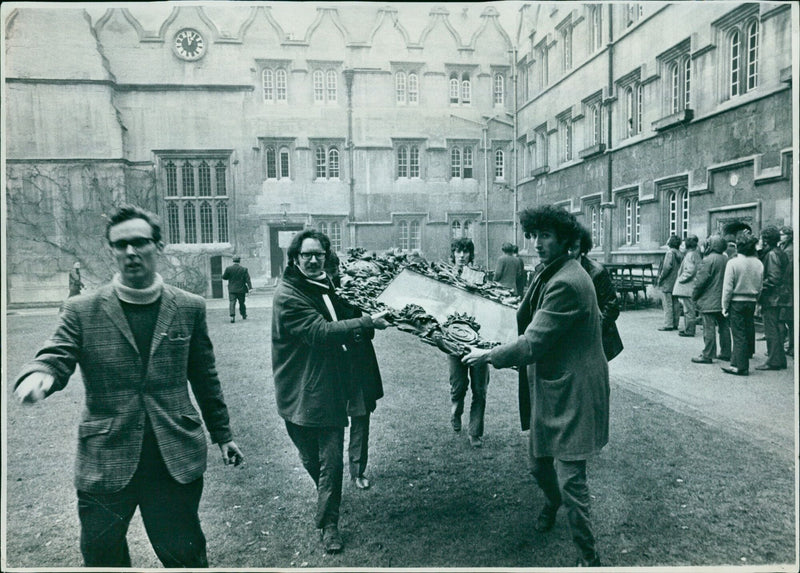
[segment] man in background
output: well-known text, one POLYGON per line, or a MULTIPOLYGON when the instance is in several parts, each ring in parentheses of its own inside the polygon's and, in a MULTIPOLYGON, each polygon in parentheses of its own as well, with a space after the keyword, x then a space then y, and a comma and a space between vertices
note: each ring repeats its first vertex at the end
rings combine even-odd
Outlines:
POLYGON ((523 293, 519 286, 524 285, 524 263, 520 258, 514 255, 515 249, 513 244, 505 242, 501 247, 503 255, 498 259, 496 269, 494 273, 493 280, 501 284, 520 297, 523 293))
POLYGON ((68 297, 80 295, 81 291, 85 286, 82 282, 80 270, 82 265, 77 260, 74 264, 72 269, 69 274, 69 293, 68 297))
POLYGON ((253 289, 248 269, 240 265, 241 257, 237 255, 233 257, 233 264, 227 267, 222 275, 222 279, 228 281, 230 323, 235 323, 235 317, 236 303, 238 300, 240 313, 243 320, 247 320, 247 313, 245 299, 248 292, 253 289))

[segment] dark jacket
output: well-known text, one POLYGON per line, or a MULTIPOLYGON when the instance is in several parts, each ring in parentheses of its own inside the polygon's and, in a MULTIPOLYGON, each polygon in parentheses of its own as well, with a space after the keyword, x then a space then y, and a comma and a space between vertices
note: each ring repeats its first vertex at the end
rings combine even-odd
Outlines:
POLYGON ((678 273, 683 256, 678 249, 670 248, 667 252, 662 260, 657 279, 656 286, 660 287, 663 292, 672 293, 673 289, 678 273))
POLYGON ((602 338, 605 357, 609 361, 620 354, 624 347, 615 322, 620 313, 616 290, 609 274, 603 265, 582 255, 580 261, 581 265, 591 278, 595 288, 598 305, 601 313, 602 325, 602 338))
POLYGON ((493 280, 513 291, 519 296, 523 294, 525 279, 524 262, 518 257, 511 255, 504 254, 498 260, 493 280))
MULTIPOLYGON (((788 241, 787 243, 781 246, 781 248, 786 255, 788 263, 785 272, 785 278, 783 295, 779 305, 789 308, 793 307, 794 285, 793 260, 793 241, 788 241)), ((791 311, 787 311, 787 321, 792 321, 793 319, 791 311)))
POLYGON ((608 365, 602 346, 600 313, 591 279, 576 260, 565 255, 545 267, 529 287, 517 312, 517 320, 520 336, 516 341, 493 348, 490 353, 491 363, 498 368, 520 365, 520 413, 523 429, 531 428, 531 456, 536 457, 550 456, 564 460, 580 460, 601 449, 608 441, 609 419, 609 388, 608 365))
POLYGON ((85 286, 82 282, 80 274, 80 270, 73 268, 69 274, 69 295, 70 297, 78 295, 81 293, 81 289, 85 286))
POLYGON ((692 297, 697 304, 698 310, 702 313, 718 313, 722 311, 722 293, 724 281, 725 268, 728 261, 726 255, 716 252, 710 252, 701 262, 697 272, 692 297))
POLYGON ((295 425, 319 427, 342 427, 348 425, 346 406, 349 390, 350 367, 345 347, 374 337, 373 323, 370 315, 333 321, 322 297, 323 292, 328 294, 338 317, 347 315, 347 306, 336 294, 327 278, 328 289, 310 283, 294 265, 287 267, 274 295, 272 321, 272 363, 276 398, 279 415, 295 425))
POLYGON ((772 307, 781 306, 786 296, 785 293, 791 286, 792 277, 787 275, 786 270, 789 265, 788 257, 784 251, 778 247, 768 247, 763 251, 761 259, 764 266, 762 289, 758 301, 763 307, 772 307))
POLYGON ((226 268, 221 278, 228 281, 228 292, 234 294, 246 293, 252 290, 252 286, 250 276, 247 268, 242 266, 238 263, 234 263, 226 268))
POLYGON ((114 493, 128 484, 139 464, 146 417, 150 423, 168 472, 178 483, 187 484, 201 477, 206 467, 208 445, 203 430, 204 421, 215 444, 232 440, 227 409, 216 370, 212 344, 207 333, 205 300, 197 296, 164 284, 145 376, 142 376, 143 360, 123 310, 112 286, 108 285, 90 294, 68 299, 64 304, 56 331, 32 361, 22 369, 16 384, 29 374, 38 371, 48 372, 56 378, 51 392, 63 389, 79 363, 87 401, 79 424, 75 485, 78 490, 94 493, 114 493), (202 415, 202 419, 193 405, 189 395, 187 378, 202 415))

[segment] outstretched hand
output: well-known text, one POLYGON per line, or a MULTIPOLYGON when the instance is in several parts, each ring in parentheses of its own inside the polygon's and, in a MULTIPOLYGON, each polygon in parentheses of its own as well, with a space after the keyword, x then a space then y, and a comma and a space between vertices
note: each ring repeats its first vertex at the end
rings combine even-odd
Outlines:
POLYGON ((40 372, 34 372, 24 378, 15 389, 14 393, 18 400, 24 404, 32 404, 46 397, 55 380, 54 376, 48 373, 39 371, 40 372))
POLYGON ((470 347, 470 352, 461 359, 462 363, 468 366, 475 366, 490 363, 489 349, 482 349, 470 347))
POLYGON ((392 325, 384 317, 389 313, 388 309, 371 315, 372 320, 374 328, 381 330, 385 329, 392 325))
POLYGON ((218 444, 221 451, 224 465, 240 466, 244 461, 244 457, 240 449, 232 440, 228 442, 218 444))

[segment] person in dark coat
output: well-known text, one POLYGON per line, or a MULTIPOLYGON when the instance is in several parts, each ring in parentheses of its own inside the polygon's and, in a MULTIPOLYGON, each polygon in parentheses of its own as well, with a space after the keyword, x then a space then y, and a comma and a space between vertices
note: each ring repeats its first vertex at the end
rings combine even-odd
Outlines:
POLYGON ((664 325, 657 329, 661 331, 671 331, 678 329, 679 318, 681 305, 677 296, 673 296, 673 290, 683 256, 678 249, 681 243, 681 239, 674 234, 668 238, 667 245, 668 249, 662 261, 656 282, 656 286, 660 288, 663 295, 664 325))
POLYGON ((230 323, 235 323, 235 317, 236 303, 238 300, 240 313, 243 320, 247 320, 247 313, 245 299, 248 292, 253 289, 248 269, 240 265, 241 257, 237 255, 233 257, 233 264, 227 267, 222 275, 222 279, 228 281, 230 323))
POLYGON ((389 324, 383 317, 384 313, 348 318, 349 307, 335 292, 333 285, 324 271, 325 260, 331 255, 328 236, 309 228, 295 235, 288 250, 289 263, 274 294, 272 322, 272 364, 278 413, 284 420, 290 438, 297 448, 302 462, 317 487, 316 527, 322 530, 322 540, 325 551, 333 554, 342 550, 343 544, 338 526, 342 489, 344 429, 348 424, 347 405, 351 373, 348 347, 373 337, 375 329, 385 329, 389 324))
POLYGON ((81 265, 77 260, 74 264, 72 269, 69 274, 69 292, 68 297, 76 296, 81 294, 81 291, 85 286, 81 279, 81 271, 80 273, 81 265))
POLYGON ((779 230, 774 226, 768 226, 761 231, 761 239, 763 246, 761 260, 764 266, 762 288, 758 301, 761 307, 767 346, 768 359, 765 363, 754 368, 758 370, 779 370, 787 368, 787 363, 784 346, 785 334, 784 325, 780 318, 780 312, 787 288, 786 283, 792 280, 786 273, 789 263, 787 255, 778 245, 780 238, 779 230))
POLYGON ((520 412, 523 430, 530 428, 529 449, 532 473, 547 499, 534 527, 539 531, 547 531, 555 525, 557 509, 564 503, 567 510, 569 527, 579 554, 578 565, 600 566, 589 513, 590 497, 586 479, 586 460, 607 443, 609 430, 609 388, 608 365, 602 346, 602 320, 591 278, 568 251, 578 238, 578 223, 565 209, 547 205, 522 211, 520 219, 527 236, 533 236, 538 256, 545 265, 529 287, 517 312, 519 339, 492 349, 474 349, 462 359, 466 365, 491 364, 496 368, 519 367, 520 389, 520 412))
POLYGON ((591 233, 587 228, 581 226, 578 246, 574 249, 576 258, 591 278, 595 288, 598 305, 601 313, 602 327, 602 339, 605 356, 609 362, 620 353, 624 348, 615 322, 620 313, 617 294, 609 273, 602 264, 592 260, 587 255, 592 248, 593 244, 591 233))
POLYGON ((779 246, 787 256, 788 264, 786 271, 785 287, 780 305, 780 319, 783 323, 786 331, 787 345, 785 352, 787 356, 793 356, 794 348, 794 297, 793 250, 793 230, 788 225, 780 228, 780 239, 779 246))
POLYGON ((690 360, 695 363, 711 364, 715 358, 725 361, 731 361, 731 336, 728 320, 722 313, 722 294, 725 268, 728 260, 725 254, 728 242, 718 234, 709 238, 707 243, 709 252, 701 261, 697 274, 692 296, 698 310, 702 314, 704 347, 700 355, 690 360), (717 356, 717 329, 719 333, 719 353, 717 356))
MULTIPOLYGON (((350 370, 348 390, 347 413, 350 419, 350 427, 348 447, 349 470, 351 481, 357 489, 368 489, 371 485, 369 479, 364 476, 368 460, 370 417, 376 408, 377 400, 383 397, 382 380, 374 348, 370 339, 366 338, 361 341, 346 344, 348 353, 350 370)), ((341 284, 340 261, 336 253, 332 252, 325 265, 325 272, 337 289, 341 284)), ((348 310, 343 318, 357 318, 363 316, 361 309, 342 300, 348 310)))
POLYGON ((514 255, 514 246, 510 243, 504 243, 501 248, 503 253, 497 262, 496 269, 493 276, 493 280, 501 284, 513 292, 518 296, 522 296, 523 292, 520 286, 524 284, 523 278, 525 273, 523 261, 518 257, 514 255))

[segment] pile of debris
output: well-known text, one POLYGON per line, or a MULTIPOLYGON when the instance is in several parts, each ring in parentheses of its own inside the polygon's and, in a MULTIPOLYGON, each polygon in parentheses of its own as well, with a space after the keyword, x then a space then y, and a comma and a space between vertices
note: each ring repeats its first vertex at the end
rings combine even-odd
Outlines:
POLYGON ((441 262, 429 262, 417 254, 408 254, 389 252, 380 254, 370 253, 362 248, 348 249, 348 257, 340 262, 341 285, 338 291, 340 296, 370 314, 382 311, 390 311, 386 318, 401 330, 415 334, 423 341, 436 346, 446 353, 460 356, 466 354, 470 347, 490 348, 500 343, 482 339, 479 334, 480 326, 473 317, 459 312, 449 316, 443 325, 418 305, 409 303, 402 310, 392 309, 376 298, 403 269, 409 269, 433 279, 468 291, 507 306, 516 308, 520 299, 511 291, 498 283, 487 280, 485 271, 472 269, 460 274, 454 265, 441 262))

